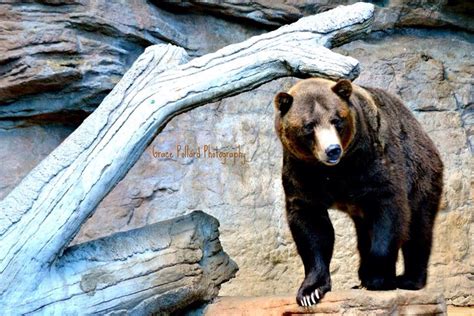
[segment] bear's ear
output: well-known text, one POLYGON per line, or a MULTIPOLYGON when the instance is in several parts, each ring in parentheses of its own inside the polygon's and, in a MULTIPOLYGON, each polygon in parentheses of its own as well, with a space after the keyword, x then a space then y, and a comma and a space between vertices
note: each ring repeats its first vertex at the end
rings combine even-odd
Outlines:
POLYGON ((352 85, 350 81, 345 79, 341 79, 332 87, 332 91, 336 93, 337 95, 346 100, 348 100, 352 93, 352 85))
POLYGON ((279 111, 281 116, 283 116, 287 113, 291 106, 293 102, 293 98, 290 94, 283 92, 279 92, 275 97, 274 101, 276 109, 279 111))

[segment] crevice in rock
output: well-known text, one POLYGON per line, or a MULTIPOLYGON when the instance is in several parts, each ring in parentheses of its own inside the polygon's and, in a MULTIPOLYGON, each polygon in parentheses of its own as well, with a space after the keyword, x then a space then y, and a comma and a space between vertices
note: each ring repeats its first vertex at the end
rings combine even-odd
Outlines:
POLYGON ((78 110, 76 111, 67 111, 35 115, 31 116, 10 117, 0 118, 0 129, 8 129, 29 127, 31 126, 38 125, 61 124, 67 126, 73 126, 78 127, 91 113, 84 111, 78 110))

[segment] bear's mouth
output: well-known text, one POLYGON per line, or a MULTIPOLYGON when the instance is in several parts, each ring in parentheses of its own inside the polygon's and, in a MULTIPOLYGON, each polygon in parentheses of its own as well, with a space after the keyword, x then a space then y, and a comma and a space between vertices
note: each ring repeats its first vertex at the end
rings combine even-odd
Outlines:
POLYGON ((339 163, 340 159, 328 159, 324 161, 326 165, 331 166, 333 166, 339 163))

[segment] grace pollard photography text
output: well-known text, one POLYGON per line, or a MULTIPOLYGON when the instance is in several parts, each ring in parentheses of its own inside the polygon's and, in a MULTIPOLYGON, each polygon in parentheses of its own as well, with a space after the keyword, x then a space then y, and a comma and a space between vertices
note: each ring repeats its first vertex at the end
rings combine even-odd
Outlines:
POLYGON ((154 158, 183 159, 187 158, 206 159, 218 159, 223 164, 235 164, 239 163, 243 165, 249 162, 246 153, 242 150, 241 145, 236 145, 234 148, 224 149, 208 144, 200 146, 194 146, 177 144, 175 150, 176 151, 161 151, 153 146, 152 149, 152 154, 154 158))

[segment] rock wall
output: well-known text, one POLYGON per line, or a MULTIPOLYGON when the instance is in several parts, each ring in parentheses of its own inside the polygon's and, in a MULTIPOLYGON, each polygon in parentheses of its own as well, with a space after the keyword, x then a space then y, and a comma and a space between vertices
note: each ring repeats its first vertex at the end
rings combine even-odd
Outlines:
MULTIPOLYGON (((136 1, 119 5, 104 1, 64 1, 14 2, 0 5, 0 157, 0 198, 5 196, 31 168, 52 150, 103 98, 145 46, 166 41, 183 46, 193 55, 200 55, 299 18, 349 1, 325 1, 315 5, 308 1, 273 1, 211 2, 205 6, 191 2, 180 8, 171 3, 136 1)), ((185 214, 199 208, 215 217, 221 222, 221 240, 224 248, 240 267, 237 277, 223 286, 220 295, 275 295, 294 293, 303 277, 303 269, 286 225, 281 180, 281 147, 274 133, 272 100, 275 93, 292 85, 297 79, 288 78, 271 82, 257 89, 183 114, 173 119, 157 137, 128 174, 103 201, 94 215, 83 228, 74 242, 87 240, 185 214), (226 152, 240 150, 246 160, 226 161, 210 158, 155 158, 153 153, 169 151, 175 152, 177 146, 203 150, 206 145, 226 152)), ((472 5, 462 1, 392 1, 379 1, 373 33, 365 39, 344 45, 336 50, 361 60, 362 72, 356 83, 384 88, 399 95, 413 111, 440 149, 446 167, 443 206, 436 225, 435 242, 430 265, 429 288, 443 292, 449 304, 473 305, 474 238, 472 152, 474 148, 474 47, 472 5)), ((358 284, 356 242, 352 223, 344 214, 332 210, 331 215, 336 231, 336 247, 331 267, 334 289, 346 289, 358 284)))
POLYGON ((260 31, 253 28, 246 28, 211 17, 201 15, 189 14, 185 16, 172 14, 162 10, 144 0, 120 2, 101 0, 75 0, 17 1, 13 0, 0 3, 0 42, 0 118, 20 118, 51 114, 66 114, 87 115, 100 103, 146 46, 159 43, 170 43, 186 48, 191 56, 201 55, 231 43, 240 41, 260 31), (209 25, 219 28, 220 32, 211 32, 209 25), (234 29, 238 32, 229 32, 234 29))

